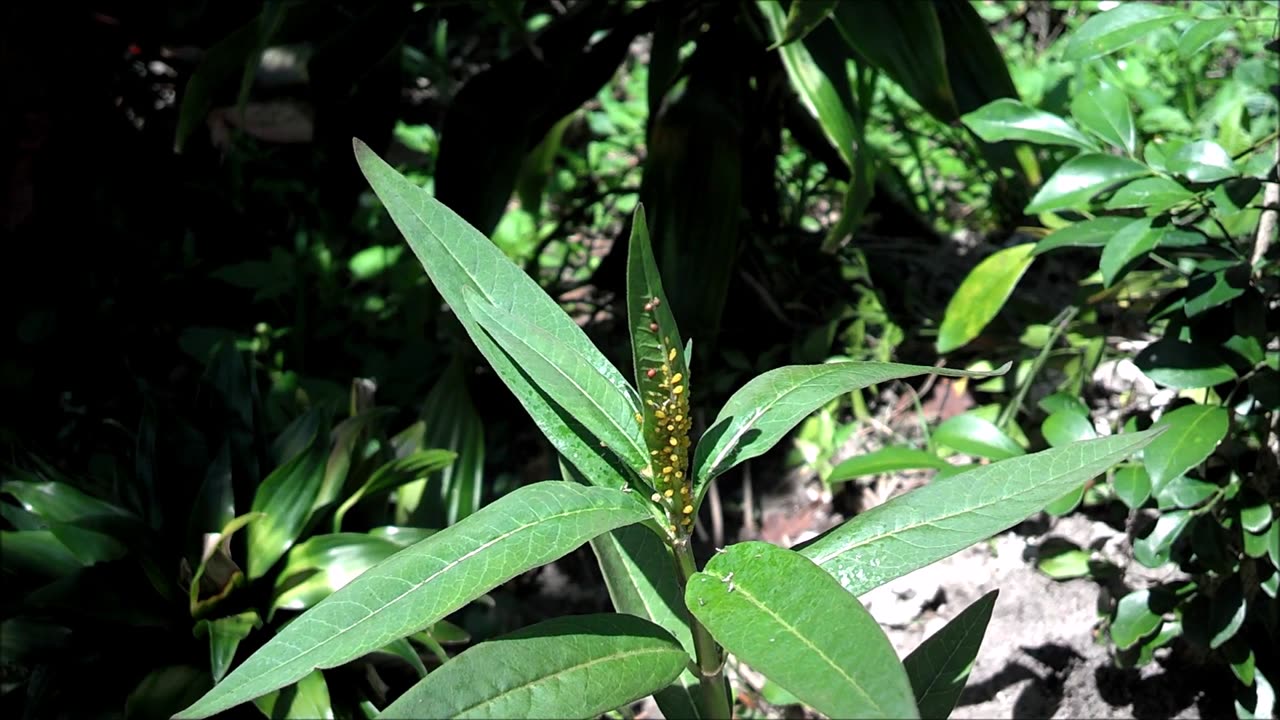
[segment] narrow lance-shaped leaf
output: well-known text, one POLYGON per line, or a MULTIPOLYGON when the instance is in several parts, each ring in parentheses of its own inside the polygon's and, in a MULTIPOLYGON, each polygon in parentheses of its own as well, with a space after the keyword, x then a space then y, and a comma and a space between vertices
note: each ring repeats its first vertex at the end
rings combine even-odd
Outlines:
POLYGON ((999 591, 992 590, 970 605, 941 629, 926 639, 902 661, 910 680, 921 716, 927 718, 945 718, 950 715, 966 683, 984 637, 999 591))
POLYGON ((785 28, 780 37, 770 49, 787 45, 803 38, 812 30, 827 19, 835 8, 838 0, 806 0, 798 2, 792 2, 786 20, 785 28))
POLYGON ((848 591, 858 596, 897 577, 941 559, 1015 525, 1077 485, 1101 473, 1157 438, 1165 430, 1154 429, 1143 432, 1107 437, 997 462, 942 479, 893 499, 862 514, 805 545, 800 551, 835 576, 848 591))
POLYGON ((431 625, 491 589, 525 571, 560 557, 601 533, 646 519, 650 513, 631 493, 556 481, 528 485, 508 494, 468 518, 386 559, 294 620, 200 700, 176 717, 205 718, 297 681, 314 670, 335 667, 431 625))
POLYGON ((688 506, 692 484, 688 472, 692 419, 690 415, 690 373, 676 321, 665 295, 650 243, 643 207, 637 207, 633 220, 627 261, 627 306, 637 387, 641 397, 642 410, 634 419, 642 426, 644 455, 648 468, 645 474, 668 515, 669 525, 686 534, 693 523, 692 514, 682 511, 688 506))
POLYGON ((1032 242, 1003 249, 984 259, 966 276, 948 304, 938 334, 936 345, 938 354, 945 354, 963 346, 976 337, 994 319, 1021 278, 1034 260, 1032 242))
POLYGON ((622 395, 630 397, 629 385, 566 313, 531 278, 470 224, 398 173, 358 139, 353 143, 360 167, 440 293, 449 304, 475 344, 557 450, 584 473, 592 483, 617 487, 624 475, 613 454, 604 450, 570 417, 545 396, 524 375, 518 365, 498 347, 469 314, 461 289, 468 286, 492 303, 511 312, 519 312, 523 318, 571 346, 622 395))
POLYGON ((575 349, 518 316, 486 301, 468 289, 464 289, 468 311, 497 344, 518 364, 529 379, 556 404, 575 417, 595 437, 605 450, 616 453, 629 468, 639 473, 648 465, 643 437, 634 418, 638 409, 630 394, 619 393, 607 377, 597 372, 588 359, 577 353, 575 349))
POLYGON ((987 377, 1008 372, 1009 363, 992 372, 966 371, 915 365, 850 361, 818 365, 784 367, 766 372, 750 381, 731 396, 699 443, 694 461, 696 484, 695 495, 700 500, 710 479, 743 461, 760 455, 767 451, 802 420, 823 404, 842 394, 874 384, 930 373, 955 377, 987 377))
POLYGON ((360 488, 349 497, 335 512, 333 522, 333 532, 340 532, 342 520, 351 507, 366 497, 391 490, 447 467, 456 459, 456 453, 448 450, 436 449, 429 449, 415 452, 405 457, 394 460, 375 470, 360 488))
POLYGON ((929 468, 940 469, 949 465, 947 461, 927 451, 912 448, 892 446, 850 458, 842 462, 833 469, 825 480, 829 483, 841 482, 863 476, 912 469, 929 468))
POLYGON ((474 646, 449 661, 408 690, 379 714, 379 718, 504 718, 521 717, 590 718, 629 703, 664 687, 683 670, 689 659, 678 643, 662 628, 646 620, 622 613, 558 617, 474 646))
POLYGON ((763 542, 745 542, 731 546, 708 561, 707 568, 691 577, 685 597, 689 610, 728 651, 823 714, 833 717, 919 718, 907 674, 883 630, 856 597, 847 593, 812 561, 798 553, 763 542))
POLYGON ((327 433, 317 432, 303 451, 282 465, 265 478, 255 494, 252 506, 252 512, 263 514, 261 518, 248 527, 249 552, 247 574, 250 580, 262 577, 270 568, 291 547, 307 524, 324 480, 324 470, 328 454, 327 433))

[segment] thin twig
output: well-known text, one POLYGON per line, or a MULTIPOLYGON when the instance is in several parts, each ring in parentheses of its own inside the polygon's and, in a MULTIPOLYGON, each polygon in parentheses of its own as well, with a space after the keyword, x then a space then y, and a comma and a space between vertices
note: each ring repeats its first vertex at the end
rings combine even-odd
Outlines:
MULTIPOLYGON (((1266 209, 1260 214, 1253 250, 1250 261, 1255 276, 1261 274, 1263 264, 1262 261, 1276 237, 1278 221, 1280 221, 1280 212, 1275 208, 1280 202, 1280 177, 1266 184, 1263 195, 1263 204, 1266 209)), ((1280 167, 1280 143, 1277 142, 1274 159, 1280 167)), ((1278 171, 1273 168, 1273 174, 1278 171)))

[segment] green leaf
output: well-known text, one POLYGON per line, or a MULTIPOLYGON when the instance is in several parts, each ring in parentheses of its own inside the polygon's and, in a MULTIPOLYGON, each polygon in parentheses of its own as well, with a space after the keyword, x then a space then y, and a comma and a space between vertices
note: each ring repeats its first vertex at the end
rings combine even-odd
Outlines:
POLYGON ((1084 207, 1099 193, 1114 185, 1152 173, 1147 166, 1129 159, 1100 153, 1085 152, 1067 161, 1041 187, 1025 210, 1029 214, 1036 214, 1048 211, 1084 207))
MULTIPOLYGON (((251 512, 231 519, 214 538, 209 538, 213 542, 207 542, 199 564, 194 573, 188 592, 189 609, 193 617, 202 615, 202 606, 211 599, 201 599, 201 581, 219 550, 228 547, 230 538, 234 533, 256 521, 261 521, 264 517, 263 513, 251 512)), ((241 580, 239 569, 235 568, 228 584, 233 585, 241 580)), ((226 588, 220 588, 219 595, 226 592, 226 588)))
POLYGON ((1179 204, 1193 199, 1195 195, 1177 182, 1162 176, 1137 179, 1119 188, 1105 205, 1106 209, 1143 208, 1148 215, 1157 215, 1179 204))
POLYGON ((15 498, 24 509, 46 521, 76 523, 90 518, 107 517, 132 518, 132 514, 120 507, 87 494, 64 482, 44 481, 9 480, 0 484, 0 494, 7 494, 15 498))
POLYGON ((1047 552, 1043 545, 1037 558, 1036 565, 1039 570, 1049 577, 1055 580, 1064 580, 1089 576, 1091 572, 1090 564, 1091 554, 1089 550, 1081 548, 1069 544, 1062 548, 1056 548, 1057 552, 1047 552))
POLYGON ((1182 12, 1170 6, 1141 2, 1125 2, 1108 11, 1094 15, 1071 34, 1062 59, 1070 61, 1085 60, 1105 55, 1116 51, 1185 16, 1182 12))
POLYGON ((421 425, 421 439, 416 447, 442 448, 454 451, 458 456, 454 463, 443 469, 436 478, 427 478, 397 489, 397 523, 438 527, 451 525, 475 512, 481 505, 484 485, 485 441, 484 425, 476 410, 467 386, 467 374, 460 358, 455 358, 430 391, 423 405, 421 425))
POLYGON ((925 640, 902 661, 914 692, 920 716, 927 718, 945 718, 950 715, 964 688, 983 640, 999 591, 992 590, 967 607, 962 612, 925 640))
POLYGON ((647 465, 648 456, 641 430, 634 418, 640 408, 631 392, 612 384, 609 377, 596 371, 589 358, 579 354, 570 345, 558 341, 555 336, 524 320, 520 316, 490 303, 464 288, 469 313, 501 348, 520 366, 530 380, 558 406, 578 420, 608 450, 616 453, 627 466, 639 474, 647 465))
POLYGON ((249 551, 247 573, 250 580, 262 577, 295 542, 310 518, 325 478, 325 468, 328 457, 327 433, 316 432, 302 451, 286 461, 263 480, 255 494, 251 512, 263 514, 261 518, 249 525, 248 532, 249 551))
POLYGON ((1072 224, 1050 233, 1037 243, 1032 254, 1037 255, 1062 247, 1104 247, 1116 233, 1126 226, 1133 222, 1132 218, 1116 216, 1105 216, 1072 224))
POLYGON ((1108 85, 1098 85, 1073 97, 1070 107, 1073 118, 1085 128, 1112 146, 1124 150, 1130 157, 1135 153, 1137 140, 1136 131, 1128 97, 1122 90, 1108 85))
POLYGON ((632 494, 616 489, 586 487, 562 481, 549 481, 519 488, 467 518, 375 566, 289 624, 202 699, 179 715, 185 718, 203 718, 299 680, 312 670, 337 666, 430 625, 484 593, 523 572, 560 557, 603 532, 649 518, 649 510, 632 494))
POLYGON ((1241 576, 1234 573, 1218 587, 1212 598, 1209 620, 1210 648, 1217 649, 1224 643, 1234 637, 1241 627, 1247 614, 1247 603, 1244 595, 1241 576))
POLYGON ((1252 506, 1242 508, 1240 512, 1241 527, 1248 532, 1258 534, 1264 532, 1273 520, 1273 511, 1270 504, 1264 501, 1252 506))
POLYGON ((1097 438, 1096 430, 1088 418, 1072 411, 1068 410, 1053 413, 1046 418, 1041 427, 1042 434, 1047 442, 1053 447, 1061 447, 1077 441, 1097 438))
POLYGON ((1171 548, 1193 517, 1190 510, 1179 510, 1160 514, 1151 532, 1146 536, 1133 542, 1134 557, 1139 563, 1149 568, 1157 568, 1168 562, 1171 548))
POLYGON ((612 451, 602 450, 578 422, 536 388, 519 366, 492 341, 468 311, 462 289, 467 286, 494 305, 518 310, 523 320, 552 335, 589 361, 594 370, 622 393, 629 385, 566 313, 540 286, 478 231, 390 167, 358 139, 353 144, 360 167, 440 293, 489 363, 521 402, 550 443, 592 482, 617 488, 624 477, 612 451))
POLYGON ((1099 265, 1104 281, 1104 286, 1109 287, 1144 259, 1150 251, 1156 247, 1165 231, 1166 226, 1153 227, 1153 218, 1141 218, 1132 221, 1113 236, 1104 248, 1099 261, 1099 265))
POLYGON ((1225 437, 1229 423, 1229 413, 1225 408, 1197 404, 1183 407, 1164 414, 1154 426, 1170 428, 1167 432, 1148 446, 1144 452, 1144 464, 1150 478, 1154 494, 1159 495, 1165 484, 1198 465, 1209 456, 1220 441, 1225 437))
POLYGON ((712 557, 705 569, 690 578, 684 601, 691 612, 725 649, 818 711, 830 717, 919 718, 908 676, 883 630, 856 597, 846 592, 807 557, 767 543, 751 541, 735 544, 712 557))
POLYGON ((1117 496, 1131 509, 1136 510, 1144 504, 1151 494, 1151 481, 1146 471, 1141 465, 1131 465, 1117 469, 1112 479, 1112 486, 1117 496))
POLYGON ((1235 167, 1230 155, 1221 145, 1209 140, 1202 140, 1185 144, 1169 157, 1166 166, 1168 171, 1185 177, 1192 182, 1201 183, 1215 182, 1238 176, 1239 172, 1235 167))
POLYGON ((688 664, 688 655, 664 629, 648 621, 624 613, 559 617, 477 645, 458 655, 409 689, 381 713, 378 718, 433 718, 594 717, 654 692, 673 680, 688 664))
POLYGON ((943 558, 1013 526, 1075 486, 1098 475, 1151 442, 1163 429, 1101 438, 982 466, 933 482, 862 513, 804 546, 801 552, 836 577, 848 591, 858 596, 888 581, 943 558))
POLYGON ((1158 508, 1162 510, 1176 508, 1192 508, 1200 505, 1203 501, 1220 492, 1220 487, 1214 484, 1183 475, 1177 477, 1166 483, 1156 495, 1158 508))
POLYGON ((933 441, 967 454, 998 460, 1024 455, 1026 451, 1007 434, 992 422, 971 413, 965 413, 952 417, 940 424, 931 436, 933 441))
POLYGON ((0 531, 0 543, 4 548, 4 553, 0 554, 0 568, 4 569, 6 575, 10 573, 24 575, 28 573, 51 579, 68 576, 83 567, 83 563, 49 530, 11 531, 0 531))
POLYGON ((1194 389, 1213 386, 1236 378, 1237 374, 1214 349, 1169 338, 1164 338, 1143 349, 1135 359, 1135 363, 1150 379, 1163 386, 1181 389, 1194 389))
POLYGON ((1185 60, 1192 58, 1216 39, 1224 32, 1236 24, 1236 19, 1231 17, 1219 17, 1195 21, 1183 32, 1178 41, 1177 48, 1177 54, 1180 59, 1185 60))
POLYGON ((961 117, 961 121, 980 138, 987 142, 1020 141, 1043 145, 1063 145, 1088 150, 1097 150, 1097 144, 1057 115, 1032 108, 1015 99, 1003 98, 989 103, 980 108, 961 117))
POLYGON ((1158 629, 1161 625, 1162 615, 1172 609, 1171 599, 1169 593, 1156 589, 1134 591, 1122 597, 1118 603, 1110 628, 1111 639, 1120 650, 1127 649, 1158 629))
MULTIPOLYGON (((627 309, 636 382, 642 401, 639 417, 642 427, 637 433, 640 437, 641 468, 649 470, 644 475, 655 489, 661 491, 670 478, 662 474, 663 467, 672 466, 682 480, 674 485, 683 485, 688 461, 687 447, 678 447, 678 462, 666 462, 667 454, 651 457, 647 448, 668 448, 668 442, 677 438, 688 439, 690 423, 689 408, 690 370, 683 352, 681 336, 665 293, 651 247, 643 207, 637 206, 633 219, 627 259, 627 309)), ((636 422, 628 416, 628 427, 635 430, 636 422)))
POLYGON ((320 719, 331 720, 334 716, 331 705, 328 687, 323 674, 318 670, 308 674, 293 685, 271 693, 255 700, 255 705, 271 720, 313 720, 320 719))
POLYGON ((1184 307, 1184 312, 1188 318, 1196 316, 1206 311, 1224 304, 1244 294, 1249 286, 1249 267, 1242 263, 1237 265, 1210 273, 1202 273, 1193 277, 1187 287, 1187 297, 1184 307))
POLYGON ((361 486, 340 506, 335 510, 333 522, 333 532, 340 532, 342 520, 351 507, 364 498, 388 491, 423 478, 427 475, 443 469, 453 463, 457 456, 453 451, 439 449, 431 449, 418 451, 385 464, 372 473, 361 486))
POLYGON ((254 630, 262 626, 262 620, 256 611, 246 611, 238 614, 211 620, 199 620, 194 627, 196 637, 208 636, 210 651, 210 668, 215 684, 221 680, 231 665, 240 642, 254 630))
MULTIPOLYGON (((852 97, 849 90, 847 76, 832 79, 816 60, 814 53, 821 53, 825 46, 815 45, 811 50, 809 43, 793 42, 782 44, 782 39, 785 35, 783 11, 780 4, 774 0, 764 0, 758 4, 773 37, 791 85, 808 111, 818 121, 823 132, 850 169, 856 165, 855 153, 857 132, 852 114, 852 97)), ((823 6, 822 2, 792 2, 792 11, 801 6, 823 6)), ((840 57, 838 67, 844 68, 844 58, 840 57)), ((841 40, 840 45, 847 55, 847 49, 841 40)))
POLYGON ((809 0, 802 2, 792 2, 786 20, 786 25, 781 37, 769 49, 785 46, 803 38, 811 31, 829 17, 835 8, 838 0, 809 0))
POLYGON ((352 581, 373 566, 400 551, 402 547, 386 539, 358 533, 336 533, 315 536, 291 549, 285 566, 276 577, 276 596, 271 605, 270 618, 278 610, 306 610, 352 581))
POLYGON ((958 118, 958 113, 946 65, 944 37, 933 3, 902 3, 891 0, 864 0, 856 3, 842 2, 836 4, 832 19, 850 46, 865 60, 884 71, 930 114, 946 123, 958 118))
MULTIPOLYGON (((675 561, 668 546, 652 531, 639 524, 616 529, 593 539, 591 543, 616 612, 647 619, 670 632, 684 649, 688 659, 695 654, 689 616, 683 602, 682 589, 673 570, 675 561)), ((699 682, 692 672, 686 670, 669 686, 653 695, 665 717, 702 717, 699 701, 699 682)))
POLYGON ((926 451, 905 447, 891 446, 850 458, 842 462, 833 469, 826 479, 827 483, 837 483, 864 476, 912 469, 931 468, 940 469, 950 464, 945 460, 926 451))
POLYGON ((1037 404, 1040 409, 1049 414, 1058 413, 1070 413, 1082 416, 1087 418, 1090 413, 1089 407, 1078 397, 1070 393, 1060 391, 1051 394, 1039 400, 1037 404))
POLYGON ((840 395, 875 384, 930 373, 954 377, 988 377, 1007 373, 1009 363, 992 372, 965 371, 903 364, 849 361, 807 366, 790 366, 771 370, 752 379, 730 397, 698 444, 693 465, 697 484, 695 495, 700 500, 709 480, 743 461, 760 455, 767 451, 802 420, 823 404, 840 395))
POLYGON ((1031 254, 1035 244, 1027 243, 1003 249, 986 258, 970 271, 948 303, 937 337, 936 346, 938 354, 945 354, 963 346, 975 338, 998 313, 1022 276, 1035 259, 1031 254))

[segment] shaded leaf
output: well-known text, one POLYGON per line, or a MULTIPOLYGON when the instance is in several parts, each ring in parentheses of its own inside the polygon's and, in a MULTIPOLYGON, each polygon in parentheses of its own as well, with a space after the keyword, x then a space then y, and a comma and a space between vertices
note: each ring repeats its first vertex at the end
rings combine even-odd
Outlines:
POLYGON ((1148 215, 1155 215, 1165 211, 1174 206, 1195 198, 1194 194, 1175 181, 1162 176, 1137 179, 1119 188, 1105 204, 1106 209, 1143 208, 1148 215))
POLYGON ((1185 406, 1164 414, 1154 426, 1159 427, 1168 427, 1169 431, 1153 442, 1144 451, 1144 464, 1150 477, 1154 494, 1159 495, 1165 484, 1198 465, 1208 457, 1226 434, 1229 422, 1229 412, 1224 408, 1197 404, 1185 406))
POLYGON ((993 589, 967 607, 940 629, 927 638, 903 660, 916 700, 920 716, 927 718, 947 718, 954 708, 966 683, 983 640, 999 591, 993 589))
POLYGON ((939 469, 950 464, 945 460, 926 451, 905 447, 891 446, 849 458, 833 468, 826 479, 827 483, 837 483, 864 476, 914 469, 929 468, 939 469))
POLYGON ((355 492, 335 510, 333 522, 333 532, 340 532, 342 521, 347 511, 362 499, 383 492, 389 491, 447 467, 457 458, 456 453, 448 450, 431 449, 418 451, 387 463, 375 470, 355 492))
POLYGON ((1074 96, 1070 107, 1073 118, 1085 128, 1112 146, 1123 150, 1131 156, 1135 153, 1137 140, 1136 131, 1128 97, 1123 90, 1107 85, 1098 85, 1074 96))
POLYGON ((664 629, 648 621, 626 614, 561 616, 479 644, 467 650, 421 680, 380 713, 379 718, 431 718, 594 717, 657 691, 677 676, 688 664, 688 655, 664 629))
POLYGON ((1157 246, 1166 230, 1166 226, 1153 227, 1153 218, 1142 218, 1132 221, 1117 232, 1103 249, 1099 263, 1105 286, 1109 287, 1145 258, 1148 253, 1157 246))
POLYGON ((261 517, 247 528, 249 550, 247 573, 250 580, 262 577, 295 542, 310 518, 325 477, 325 467, 328 456, 328 443, 325 433, 315 432, 305 449, 285 462, 264 479, 255 494, 252 506, 253 513, 260 513, 261 517))
POLYGON ((786 18, 785 29, 770 50, 787 45, 803 38, 814 28, 826 20, 835 8, 838 0, 809 0, 801 2, 792 2, 786 18))
POLYGON ((262 620, 256 611, 246 611, 238 614, 211 620, 201 620, 193 627, 196 637, 208 636, 210 652, 210 666, 213 679, 215 683, 220 681, 229 669, 240 642, 254 630, 262 626, 262 620))
POLYGON ((1166 337, 1144 348, 1135 359, 1136 366, 1158 384, 1179 389, 1192 389, 1212 386, 1234 379, 1238 375, 1221 357, 1216 351, 1203 345, 1196 345, 1166 337))
POLYGON ((382 562, 295 619, 198 702, 182 712, 181 718, 206 717, 297 681, 315 669, 335 667, 436 622, 487 591, 525 571, 558 558, 605 531, 647 519, 650 511, 631 494, 614 489, 588 487, 554 480, 519 488, 456 524, 382 562))
POLYGON ((1159 590, 1140 590, 1129 593, 1120 599, 1110 626, 1112 640, 1120 650, 1127 649, 1159 628, 1161 624, 1161 616, 1170 609, 1167 598, 1162 597, 1159 590))
POLYGON ((1188 509, 1161 513, 1149 534, 1133 542, 1134 557, 1139 563, 1149 568, 1157 568, 1168 562, 1171 548, 1193 517, 1188 509))
POLYGON ((1112 479, 1112 486, 1117 496, 1131 509, 1138 509, 1151 495, 1151 481, 1145 469, 1139 465, 1131 465, 1117 469, 1112 479))
POLYGON ((350 582, 373 566, 400 551, 402 547, 386 539, 358 533, 336 533, 315 536, 291 549, 286 564, 277 577, 275 598, 271 607, 271 616, 278 610, 305 610, 350 582))
POLYGON ((1062 247, 1104 247, 1116 233, 1126 226, 1133 222, 1132 218, 1117 216, 1104 216, 1072 224, 1049 233, 1036 244, 1032 254, 1036 255, 1062 247))
POLYGON ((1235 24, 1237 19, 1230 17, 1219 17, 1196 21, 1186 28, 1178 40, 1177 49, 1177 54, 1180 59, 1188 59, 1193 57, 1235 24))
POLYGON ((972 413, 965 413, 952 417, 940 424, 931 436, 933 441, 967 454, 998 460, 1024 455, 1025 451, 1020 445, 992 422, 972 413))
POLYGON ((318 670, 308 674, 293 685, 271 693, 255 700, 255 704, 270 720, 314 720, 318 719, 331 720, 334 716, 330 700, 328 686, 322 673, 318 670))

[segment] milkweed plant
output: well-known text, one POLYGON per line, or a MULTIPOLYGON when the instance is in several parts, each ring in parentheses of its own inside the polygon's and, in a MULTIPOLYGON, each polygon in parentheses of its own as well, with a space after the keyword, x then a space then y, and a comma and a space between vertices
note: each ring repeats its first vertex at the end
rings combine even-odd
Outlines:
POLYGON ((177 718, 205 718, 366 655, 435 623, 515 576, 558 559, 589 542, 616 612, 557 617, 475 645, 444 663, 383 708, 369 708, 378 717, 592 717, 652 694, 666 717, 731 717, 733 700, 725 660, 731 655, 817 711, 831 717, 946 717, 964 686, 999 591, 979 599, 902 659, 858 598, 869 590, 1009 528, 1144 447, 1163 429, 1121 433, 985 465, 933 482, 863 513, 798 548, 749 541, 718 549, 700 569, 689 544, 694 520, 709 483, 745 460, 764 454, 813 411, 837 396, 876 383, 927 374, 974 376, 981 373, 902 364, 852 361, 776 368, 737 389, 696 442, 690 414, 692 344, 683 342, 659 278, 642 207, 634 213, 627 259, 626 306, 633 356, 632 383, 599 352, 564 310, 488 239, 356 140, 355 157, 372 188, 481 353, 522 404, 559 455, 563 478, 527 485, 379 563, 293 620, 177 718))

